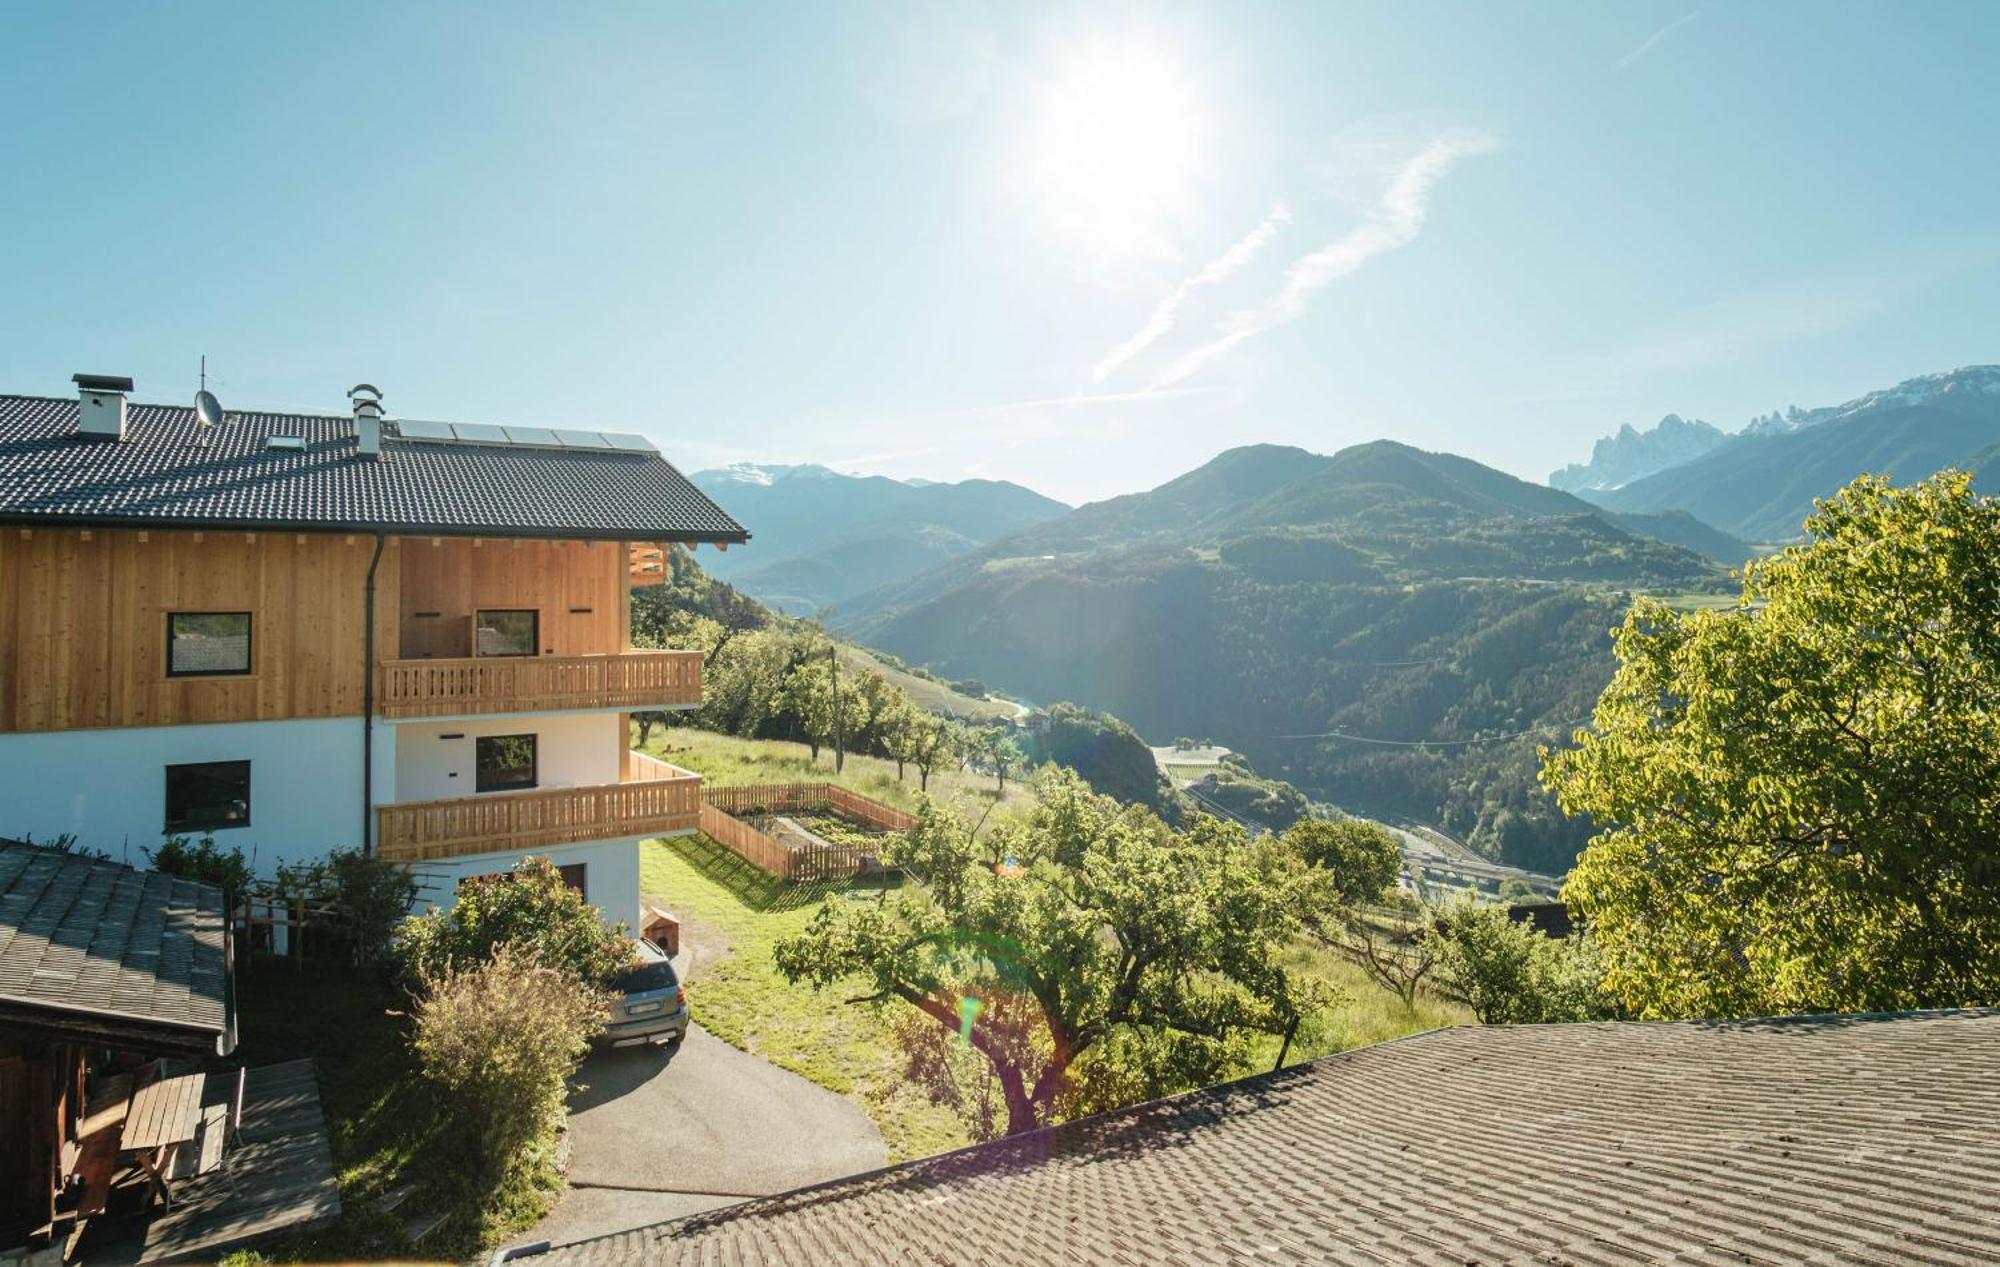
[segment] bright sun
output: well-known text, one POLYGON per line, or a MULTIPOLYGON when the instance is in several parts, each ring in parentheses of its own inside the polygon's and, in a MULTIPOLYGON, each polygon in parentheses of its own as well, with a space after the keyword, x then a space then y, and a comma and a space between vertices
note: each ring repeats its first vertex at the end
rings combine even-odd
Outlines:
POLYGON ((1187 215, 1208 157, 1213 129, 1211 113, 1187 64, 1161 42, 1130 37, 1116 41, 1101 39, 1068 47, 1034 90, 1020 173, 1051 228, 1066 241, 1098 256, 1171 254, 1175 224, 1187 215))

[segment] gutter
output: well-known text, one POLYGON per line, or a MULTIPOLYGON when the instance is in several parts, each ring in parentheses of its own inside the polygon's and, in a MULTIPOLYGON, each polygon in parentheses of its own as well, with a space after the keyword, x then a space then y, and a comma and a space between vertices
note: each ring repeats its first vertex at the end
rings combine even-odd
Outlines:
POLYGON ((378 567, 386 542, 385 534, 376 530, 374 548, 365 583, 363 710, 362 715, 363 744, 362 799, 363 827, 361 846, 364 856, 375 853, 373 836, 374 822, 372 807, 372 734, 375 703, 375 617, 378 567))

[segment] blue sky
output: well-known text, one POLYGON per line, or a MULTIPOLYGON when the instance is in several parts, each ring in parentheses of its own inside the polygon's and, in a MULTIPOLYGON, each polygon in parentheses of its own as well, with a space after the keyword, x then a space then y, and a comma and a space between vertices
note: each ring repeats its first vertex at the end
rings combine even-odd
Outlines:
POLYGON ((11 4, 0 11, 0 276, 0 390, 63 394, 73 370, 133 374, 145 399, 187 400, 203 352, 226 405, 339 410, 350 383, 376 382, 398 416, 643 430, 688 469, 735 460, 812 461, 900 476, 1011 478, 1073 502, 1150 486, 1234 444, 1279 440, 1323 451, 1382 436, 1467 455, 1537 480, 1616 426, 1676 411, 1732 428, 1775 407, 1832 403, 1919 373, 2000 359, 1999 4, 1855 3, 944 5, 210 5, 11 4))

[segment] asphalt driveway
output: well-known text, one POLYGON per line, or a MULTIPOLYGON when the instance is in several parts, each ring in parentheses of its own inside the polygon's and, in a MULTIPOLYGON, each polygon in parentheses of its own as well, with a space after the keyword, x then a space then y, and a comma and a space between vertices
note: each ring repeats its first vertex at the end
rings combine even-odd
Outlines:
POLYGON ((571 1153, 570 1191, 526 1240, 572 1241, 602 1235, 885 1165, 886 1147, 872 1123, 850 1100, 732 1047, 694 1026, 679 1046, 625 1048, 592 1055, 579 1072, 568 1125, 571 1153))

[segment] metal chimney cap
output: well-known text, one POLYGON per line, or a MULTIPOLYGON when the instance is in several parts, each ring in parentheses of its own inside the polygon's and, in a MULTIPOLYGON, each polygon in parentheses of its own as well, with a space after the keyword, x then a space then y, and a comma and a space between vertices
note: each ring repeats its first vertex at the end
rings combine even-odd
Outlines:
POLYGON ((80 388, 87 390, 121 392, 130 392, 134 390, 133 378, 127 377, 78 373, 73 375, 73 383, 80 388))

